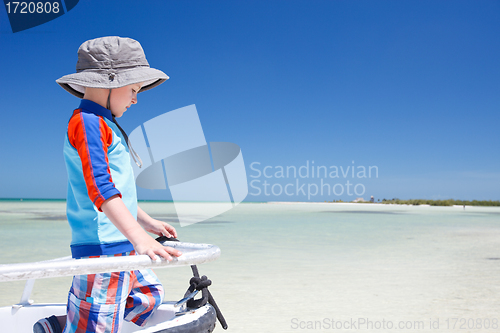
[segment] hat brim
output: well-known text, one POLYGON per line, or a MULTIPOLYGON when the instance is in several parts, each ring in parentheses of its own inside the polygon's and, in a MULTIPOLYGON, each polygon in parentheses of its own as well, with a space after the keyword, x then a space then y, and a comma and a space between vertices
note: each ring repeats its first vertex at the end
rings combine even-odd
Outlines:
POLYGON ((60 86, 73 95, 79 98, 84 98, 85 88, 94 88, 111 89, 120 88, 132 84, 143 82, 142 89, 138 92, 142 92, 153 88, 166 81, 169 77, 161 71, 150 67, 137 67, 132 69, 117 71, 112 80, 110 78, 110 72, 106 70, 86 70, 76 73, 63 76, 56 81, 60 86))

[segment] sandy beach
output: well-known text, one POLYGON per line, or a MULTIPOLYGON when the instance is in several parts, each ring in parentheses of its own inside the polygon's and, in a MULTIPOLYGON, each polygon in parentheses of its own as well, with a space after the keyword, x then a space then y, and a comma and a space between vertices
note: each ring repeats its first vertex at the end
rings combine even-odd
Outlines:
MULTIPOLYGON (((281 332, 338 330, 375 332, 386 331, 380 325, 392 325, 395 331, 414 332, 432 331, 445 332, 493 332, 493 322, 499 319, 500 231, 500 208, 490 207, 433 207, 394 205, 369 205, 345 203, 275 203, 269 204, 245 203, 224 214, 206 222, 178 229, 180 240, 217 244, 222 250, 222 256, 215 262, 199 266, 200 271, 214 281, 211 290, 225 316, 231 332, 281 332)), ((10 203, 0 202, 1 243, 9 249, 0 255, 0 263, 27 262, 68 255, 69 229, 65 220, 63 202, 50 203, 38 202, 10 203)), ((32 298, 37 302, 65 302, 70 278, 37 280, 32 298)), ((156 270, 166 289, 167 299, 181 299, 191 275, 189 268, 156 270)), ((156 217, 175 223, 175 211, 170 203, 141 203, 141 207, 156 217)), ((2 283, 1 305, 6 306, 18 302, 24 282, 2 283)), ((219 326, 215 332, 224 331, 219 326)))

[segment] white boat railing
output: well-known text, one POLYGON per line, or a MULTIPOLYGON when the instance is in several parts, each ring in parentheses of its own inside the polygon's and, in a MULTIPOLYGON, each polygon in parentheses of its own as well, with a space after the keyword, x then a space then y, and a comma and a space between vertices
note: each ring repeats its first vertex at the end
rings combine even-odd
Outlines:
POLYGON ((94 274, 106 272, 127 271, 149 268, 177 267, 182 266, 194 265, 212 261, 217 259, 220 255, 220 250, 216 245, 178 242, 165 242, 164 245, 175 248, 184 253, 179 257, 173 257, 173 261, 168 261, 162 258, 156 261, 152 260, 146 255, 141 255, 103 258, 77 259, 67 257, 41 262, 0 265, 0 282, 23 280, 90 274, 94 274))

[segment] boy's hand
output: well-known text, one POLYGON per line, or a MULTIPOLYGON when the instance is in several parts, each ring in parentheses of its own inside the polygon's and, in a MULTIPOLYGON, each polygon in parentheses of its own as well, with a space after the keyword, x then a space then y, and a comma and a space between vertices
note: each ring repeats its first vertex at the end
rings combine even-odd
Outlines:
POLYGON ((153 260, 158 260, 158 255, 168 260, 172 260, 171 255, 178 257, 183 253, 171 247, 165 247, 150 236, 145 231, 138 222, 147 224, 151 226, 152 230, 163 232, 171 232, 176 235, 175 229, 167 224, 170 227, 168 231, 163 222, 155 220, 138 208, 138 220, 135 220, 119 196, 113 196, 105 201, 101 206, 102 210, 111 221, 118 229, 132 244, 138 254, 146 254, 153 260))
POLYGON ((139 220, 139 222, 145 230, 151 233, 155 234, 159 236, 165 236, 170 238, 172 237, 177 238, 177 234, 175 228, 169 224, 152 218, 149 219, 139 220))
POLYGON ((142 227, 147 231, 160 236, 165 236, 170 238, 172 237, 177 238, 177 234, 175 228, 169 224, 152 218, 145 212, 139 207, 137 207, 137 220, 142 227))
POLYGON ((153 260, 159 260, 158 255, 169 261, 173 260, 171 256, 179 257, 183 253, 173 248, 164 246, 152 238, 148 234, 149 238, 142 240, 133 246, 138 254, 145 254, 149 256, 153 260))

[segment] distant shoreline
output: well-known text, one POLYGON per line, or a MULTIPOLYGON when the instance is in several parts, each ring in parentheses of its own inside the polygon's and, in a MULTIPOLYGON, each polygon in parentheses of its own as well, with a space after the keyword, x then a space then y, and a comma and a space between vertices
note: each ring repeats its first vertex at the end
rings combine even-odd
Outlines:
MULTIPOLYGON (((448 199, 449 200, 435 200, 417 199, 403 200, 397 199, 387 200, 383 200, 378 202, 362 201, 355 202, 333 201, 314 202, 300 201, 253 201, 241 202, 247 204, 327 204, 345 204, 350 205, 361 204, 384 205, 395 205, 418 206, 452 206, 459 207, 467 206, 490 207, 500 207, 500 201, 472 200, 472 201, 448 199)), ((45 201, 50 202, 66 202, 66 199, 27 198, 0 198, 0 202, 41 202, 45 201)), ((173 200, 138 200, 139 203, 173 203, 173 200)))
MULTIPOLYGON (((304 204, 316 204, 321 205, 319 204, 328 205, 354 205, 361 206, 362 204, 370 204, 374 206, 381 206, 379 207, 388 206, 401 206, 424 207, 458 207, 462 208, 464 205, 442 206, 433 206, 426 204, 419 205, 401 204, 384 204, 380 202, 376 202, 372 203, 368 202, 315 202, 287 202, 272 201, 268 202, 262 202, 268 204, 283 205, 304 204)), ((497 206, 466 206, 467 207, 499 207, 497 206)), ((371 205, 364 205, 369 206, 371 205)))
POLYGON ((65 199, 59 199, 41 198, 0 198, 0 202, 11 201, 18 201, 16 202, 23 201, 39 201, 64 202, 67 200, 65 199))
POLYGON ((438 206, 477 206, 486 207, 491 206, 495 207, 500 206, 500 201, 472 200, 473 201, 465 200, 453 200, 455 199, 440 200, 413 199, 407 200, 393 199, 389 200, 384 199, 379 203, 384 204, 403 204, 417 206, 421 205, 438 206))
POLYGON ((465 206, 488 207, 500 207, 500 201, 480 201, 476 200, 470 201, 452 200, 454 199, 446 200, 427 200, 423 199, 409 200, 404 200, 395 199, 391 200, 387 200, 379 202, 362 201, 354 202, 333 201, 331 202, 326 201, 324 202, 287 202, 273 201, 267 203, 272 204, 292 204, 296 203, 303 204, 309 204, 313 203, 320 204, 340 204, 355 205, 359 204, 380 205, 390 205, 413 206, 424 206, 428 207, 433 206, 438 207, 461 207, 465 206))

